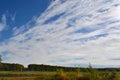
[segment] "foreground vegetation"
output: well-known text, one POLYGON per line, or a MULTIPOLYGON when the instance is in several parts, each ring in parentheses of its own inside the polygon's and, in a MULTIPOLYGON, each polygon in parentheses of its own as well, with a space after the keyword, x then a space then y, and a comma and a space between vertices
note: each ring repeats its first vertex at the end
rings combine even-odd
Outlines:
POLYGON ((89 67, 87 72, 81 72, 80 69, 76 69, 76 71, 72 72, 65 72, 61 69, 58 69, 54 72, 48 72, 32 71, 27 71, 19 72, 13 71, 15 72, 9 71, 1 71, 0 74, 0 80, 120 80, 120 73, 118 72, 101 72, 91 67, 89 67))
POLYGON ((74 67, 70 67, 54 66, 46 65, 40 64, 42 65, 32 64, 28 65, 28 66, 26 69, 23 65, 19 64, 2 63, 0 65, 0 80, 120 80, 120 68, 105 68, 99 69, 101 68, 97 69, 93 68, 92 67, 90 64, 88 68, 82 68, 74 67))

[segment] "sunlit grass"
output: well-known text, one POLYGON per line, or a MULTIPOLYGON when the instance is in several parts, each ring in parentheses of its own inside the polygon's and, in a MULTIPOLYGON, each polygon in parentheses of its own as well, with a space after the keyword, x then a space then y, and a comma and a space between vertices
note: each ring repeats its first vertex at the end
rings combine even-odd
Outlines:
MULTIPOLYGON (((70 71, 72 72, 65 72, 62 70, 58 70, 55 72, 46 72, 32 71, 15 72, 13 71, 2 71, 1 70, 0 75, 4 75, 0 77, 0 80, 94 80, 96 79, 91 78, 93 79, 90 79, 89 75, 91 74, 88 72, 84 72, 78 71, 74 72, 70 71)), ((120 72, 115 72, 115 74, 112 72, 97 72, 94 74, 99 74, 99 76, 96 76, 100 78, 96 80, 103 80, 103 79, 106 80, 110 80, 106 78, 108 77, 106 76, 110 77, 116 75, 114 76, 118 76, 114 79, 110 79, 113 80, 120 80, 120 72)), ((95 76, 96 75, 92 74, 91 77, 95 76)), ((93 72, 91 73, 94 73, 94 69, 93 72)))

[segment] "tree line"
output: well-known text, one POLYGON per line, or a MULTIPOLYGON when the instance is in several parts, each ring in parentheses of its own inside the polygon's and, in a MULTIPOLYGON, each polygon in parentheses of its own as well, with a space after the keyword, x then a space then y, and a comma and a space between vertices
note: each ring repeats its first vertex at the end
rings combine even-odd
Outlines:
POLYGON ((10 63, 12 64, 8 63, 0 63, 0 71, 23 71, 24 70, 24 66, 20 64, 10 63))
MULTIPOLYGON (((87 68, 75 67, 71 67, 57 66, 48 65, 42 64, 30 64, 26 67, 25 68, 22 64, 8 63, 0 63, 0 71, 51 71, 49 72, 54 71, 58 70, 56 69, 61 69, 65 71, 76 71, 76 69, 80 69, 82 72, 86 72, 88 69, 87 68)), ((99 71, 120 71, 120 68, 95 68, 99 71)))

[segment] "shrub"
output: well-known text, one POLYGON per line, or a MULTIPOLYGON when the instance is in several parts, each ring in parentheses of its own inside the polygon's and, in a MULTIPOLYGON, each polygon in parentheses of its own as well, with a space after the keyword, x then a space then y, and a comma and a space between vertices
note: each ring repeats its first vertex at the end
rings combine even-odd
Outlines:
POLYGON ((67 76, 65 75, 63 70, 61 69, 57 69, 56 72, 55 76, 55 80, 67 80, 67 76))

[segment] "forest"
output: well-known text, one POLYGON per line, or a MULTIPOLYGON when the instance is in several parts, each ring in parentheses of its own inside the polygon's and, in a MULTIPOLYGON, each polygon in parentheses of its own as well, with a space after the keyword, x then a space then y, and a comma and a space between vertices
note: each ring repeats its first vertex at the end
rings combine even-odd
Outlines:
MULTIPOLYGON (((76 71, 76 69, 80 69, 82 72, 86 72, 88 69, 89 68, 77 67, 71 67, 57 66, 50 65, 40 64, 30 64, 26 67, 25 68, 22 64, 8 63, 0 63, 0 71, 46 71, 50 72, 55 71, 58 69, 61 69, 67 72, 72 71, 76 71)), ((110 71, 115 71, 119 72, 120 70, 120 68, 94 68, 99 71, 105 71, 103 72, 107 71, 105 72, 109 71, 112 72, 110 71)))

